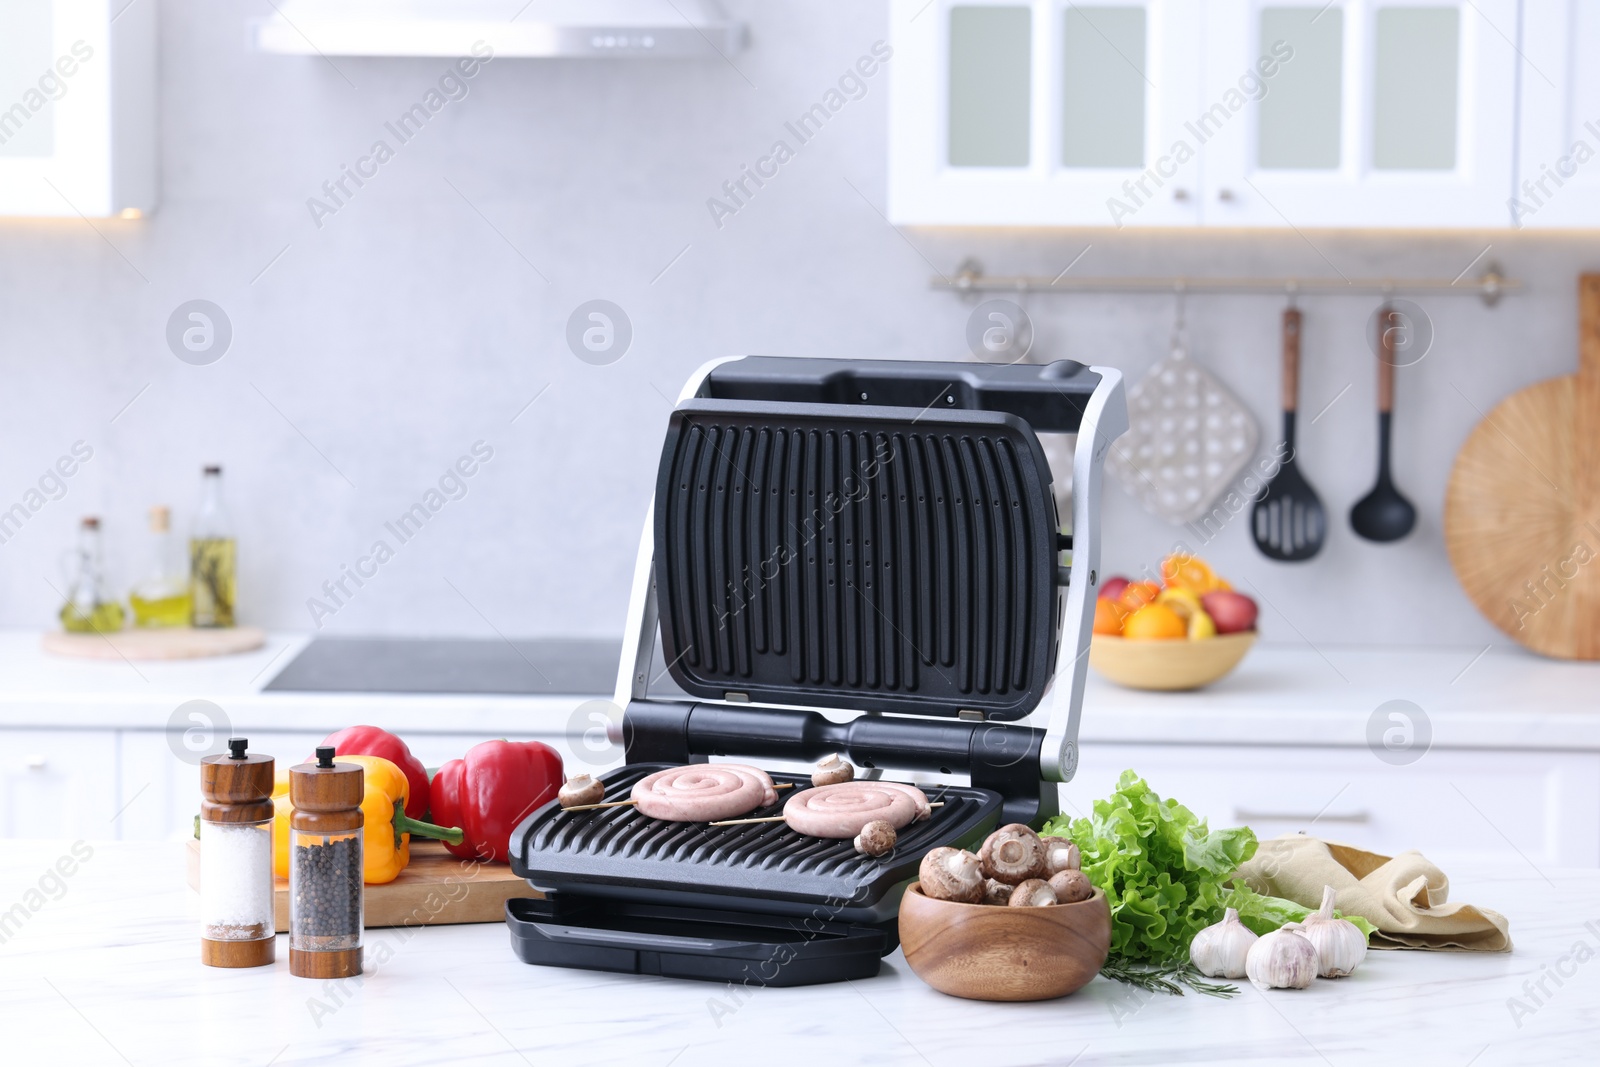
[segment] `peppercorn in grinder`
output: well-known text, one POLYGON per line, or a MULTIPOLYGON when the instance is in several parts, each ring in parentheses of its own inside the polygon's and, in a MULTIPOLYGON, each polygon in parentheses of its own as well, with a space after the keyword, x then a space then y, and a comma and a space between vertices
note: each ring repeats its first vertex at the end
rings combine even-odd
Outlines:
POLYGON ((271 756, 247 753, 247 739, 229 738, 229 753, 204 757, 200 769, 202 804, 199 824, 200 852, 200 887, 202 923, 201 962, 218 967, 255 967, 274 963, 276 939, 273 906, 272 838, 274 761, 271 756))
POLYGON ((342 978, 362 974, 363 886, 363 819, 364 769, 357 764, 334 762, 335 748, 326 746, 316 748, 316 762, 290 768, 291 819, 289 849, 290 913, 290 971, 296 976, 314 978, 342 978))

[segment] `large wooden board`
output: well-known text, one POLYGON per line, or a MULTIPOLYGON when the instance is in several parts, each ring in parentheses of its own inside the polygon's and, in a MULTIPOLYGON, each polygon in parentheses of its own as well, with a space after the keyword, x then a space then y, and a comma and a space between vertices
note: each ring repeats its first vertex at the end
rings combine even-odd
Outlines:
MULTIPOLYGON (((411 862, 392 883, 364 887, 365 925, 370 928, 415 925, 503 922, 505 901, 512 898, 542 896, 504 864, 488 863, 478 864, 451 856, 439 842, 411 840, 411 862)), ((288 887, 286 879, 275 879, 274 908, 276 930, 283 933, 288 929, 288 887)), ((190 840, 187 853, 187 882, 192 889, 199 890, 200 842, 190 840)))
POLYGON ((172 660, 236 654, 253 651, 265 643, 265 631, 254 627, 209 628, 172 627, 155 629, 130 629, 111 634, 50 632, 43 635, 42 646, 47 653, 65 657, 107 660, 172 660))
POLYGON ((1451 564, 1465 591, 1484 615, 1512 639, 1540 654, 1569 659, 1600 660, 1600 274, 1585 274, 1579 282, 1580 345, 1578 374, 1545 381, 1513 394, 1490 411, 1469 436, 1454 464, 1445 501, 1444 533, 1451 564))

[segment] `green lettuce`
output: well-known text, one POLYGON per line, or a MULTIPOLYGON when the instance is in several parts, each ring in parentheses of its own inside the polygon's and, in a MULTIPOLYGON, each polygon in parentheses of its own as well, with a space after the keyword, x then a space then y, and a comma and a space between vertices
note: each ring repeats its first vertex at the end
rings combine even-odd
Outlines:
POLYGON ((1070 819, 1061 815, 1047 823, 1044 833, 1068 837, 1080 847, 1083 873, 1106 894, 1113 915, 1111 956, 1132 963, 1162 964, 1187 957, 1190 942, 1196 933, 1219 920, 1230 901, 1229 877, 1256 852, 1257 839, 1248 826, 1211 831, 1205 821, 1174 800, 1162 800, 1133 770, 1126 770, 1111 797, 1094 804, 1091 818, 1070 819))

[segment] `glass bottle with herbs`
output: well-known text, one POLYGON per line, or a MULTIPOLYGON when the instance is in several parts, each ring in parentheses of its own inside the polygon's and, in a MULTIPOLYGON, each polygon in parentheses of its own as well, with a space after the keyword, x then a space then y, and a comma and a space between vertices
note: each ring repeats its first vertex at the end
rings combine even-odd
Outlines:
POLYGON ((200 504, 194 522, 189 544, 192 605, 192 625, 198 628, 220 628, 234 626, 236 579, 236 542, 223 505, 221 466, 211 465, 204 468, 200 504))

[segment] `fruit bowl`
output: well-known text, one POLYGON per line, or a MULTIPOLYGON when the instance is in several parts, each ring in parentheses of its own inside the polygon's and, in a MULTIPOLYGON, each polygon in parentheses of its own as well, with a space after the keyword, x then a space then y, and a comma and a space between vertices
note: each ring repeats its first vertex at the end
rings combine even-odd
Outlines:
POLYGON ((1089 662, 1098 672, 1117 684, 1136 689, 1173 691, 1198 689, 1220 679, 1236 668, 1256 639, 1257 632, 1252 630, 1197 640, 1178 639, 1158 640, 1131 639, 1107 634, 1094 634, 1091 640, 1089 662))
POLYGON ((1110 910, 1102 889, 1084 901, 1038 907, 1014 907, 946 901, 926 896, 916 882, 906 890, 899 909, 899 935, 906 962, 917 976, 936 990, 960 998, 997 1001, 1024 1001, 1050 999, 1070 994, 1093 979, 1107 959, 1111 930, 1110 910))

